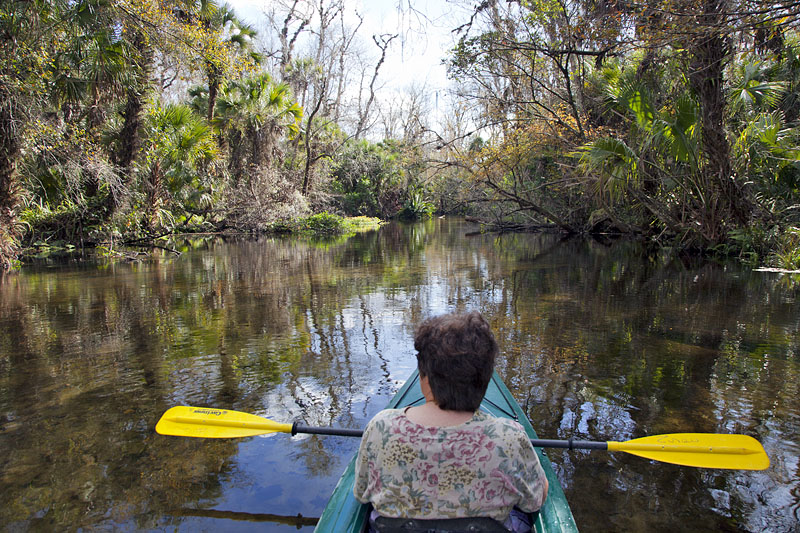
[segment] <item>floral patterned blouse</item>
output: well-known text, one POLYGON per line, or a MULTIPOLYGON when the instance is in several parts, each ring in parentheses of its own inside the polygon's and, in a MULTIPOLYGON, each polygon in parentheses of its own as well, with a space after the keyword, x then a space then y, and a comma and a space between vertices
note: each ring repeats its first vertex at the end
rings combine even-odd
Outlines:
POLYGON ((459 425, 444 427, 426 427, 408 420, 403 410, 387 409, 377 414, 366 427, 356 462, 354 495, 362 503, 370 502, 381 516, 426 519, 454 518, 472 516, 491 517, 501 522, 505 521, 514 505, 526 512, 536 511, 543 505, 545 477, 537 456, 522 426, 514 421, 477 411, 471 420, 459 425))

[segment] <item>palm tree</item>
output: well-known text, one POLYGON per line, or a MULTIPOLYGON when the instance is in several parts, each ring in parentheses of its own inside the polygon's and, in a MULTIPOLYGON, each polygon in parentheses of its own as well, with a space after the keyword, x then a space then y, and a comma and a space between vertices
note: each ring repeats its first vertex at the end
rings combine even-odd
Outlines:
POLYGON ((30 116, 39 107, 41 96, 44 92, 43 81, 46 68, 44 59, 52 52, 50 46, 62 30, 63 5, 57 2, 9 0, 3 2, 0 24, 0 271, 13 267, 19 249, 20 227, 18 218, 20 203, 21 180, 17 168, 22 155, 25 126, 30 116))
POLYGON ((185 10, 180 12, 180 17, 188 23, 199 23, 206 31, 207 35, 215 35, 219 38, 201 42, 201 52, 207 83, 206 117, 210 122, 213 118, 220 87, 232 67, 231 61, 244 59, 252 65, 258 65, 263 57, 253 49, 253 40, 257 33, 255 29, 238 18, 232 7, 227 3, 220 5, 214 0, 185 0, 185 10))
MULTIPOLYGON (((707 194, 697 177, 699 166, 699 119, 696 101, 687 94, 679 94, 668 106, 658 103, 654 95, 663 92, 658 88, 650 88, 648 81, 640 78, 635 68, 624 69, 622 65, 612 62, 604 67, 600 74, 607 112, 623 118, 626 129, 619 127, 613 136, 601 137, 581 147, 578 152, 582 166, 594 180, 595 193, 602 210, 613 219, 617 219, 614 206, 619 206, 620 211, 633 206, 643 206, 659 224, 679 233, 692 222, 693 209, 703 209, 707 194), (685 204, 689 218, 674 215, 672 207, 676 199, 685 204)), ((641 229, 650 226, 649 221, 640 221, 641 229)))
POLYGON ((145 144, 146 172, 144 187, 147 224, 151 231, 166 224, 171 203, 179 198, 183 200, 186 208, 195 209, 203 207, 203 203, 208 201, 208 190, 201 181, 202 167, 215 159, 217 152, 212 129, 193 113, 192 109, 185 105, 172 104, 165 106, 157 105, 148 115, 145 126, 147 140, 145 144))
POLYGON ((227 134, 232 167, 236 179, 240 178, 243 171, 241 163, 246 161, 253 171, 268 165, 279 152, 278 141, 283 134, 296 135, 299 131, 299 122, 302 116, 302 108, 293 99, 288 86, 283 83, 275 83, 267 73, 253 77, 221 85, 218 106, 218 114, 213 123, 227 134))
POLYGON ((97 195, 101 182, 96 159, 105 157, 100 143, 101 128, 106 121, 106 112, 114 101, 124 94, 124 88, 131 78, 131 52, 129 44, 112 30, 113 13, 97 4, 95 0, 75 3, 72 18, 76 22, 71 25, 70 46, 54 57, 50 98, 62 112, 65 122, 76 125, 81 123, 81 142, 74 143, 80 154, 82 174, 86 175, 86 194, 90 197, 97 195))
POLYGON ((750 111, 770 111, 776 109, 779 105, 786 88, 786 83, 781 81, 773 81, 769 78, 774 74, 769 63, 762 61, 742 63, 737 66, 737 74, 731 81, 731 86, 728 91, 728 98, 729 104, 734 113, 740 113, 750 111))
POLYGON ((17 253, 19 234, 17 220, 17 212, 19 201, 19 186, 16 167, 20 154, 20 139, 15 125, 18 114, 16 97, 13 93, 13 89, 4 80, 5 76, 0 76, 0 272, 11 268, 16 257, 17 253))
MULTIPOLYGON (((796 101, 796 92, 791 89, 796 85, 797 69, 793 75, 791 67, 800 65, 797 53, 789 46, 780 61, 758 61, 742 63, 735 68, 728 94, 730 108, 733 112, 732 126, 737 135, 732 151, 737 169, 741 175, 746 175, 769 197, 775 199, 782 198, 791 202, 796 191, 800 165, 800 151, 798 147, 798 131, 791 123, 797 112, 793 107, 785 105, 787 100, 796 101)), ((778 201, 771 207, 774 212, 782 207, 778 201)))
MULTIPOLYGON (((133 34, 131 43, 133 52, 133 76, 126 89, 126 101, 122 112, 123 124, 118 136, 120 141, 115 156, 115 162, 126 177, 132 176, 132 167, 141 146, 142 139, 141 128, 146 108, 146 97, 152 85, 151 76, 153 65, 154 51, 146 35, 137 29, 133 34)), ((112 197, 114 207, 118 206, 118 201, 112 197)), ((130 185, 129 177, 126 185, 130 185)))
MULTIPOLYGON (((223 4, 216 12, 213 17, 208 18, 206 24, 211 28, 224 31, 226 35, 222 40, 222 45, 233 52, 232 56, 244 56, 256 65, 262 61, 261 55, 253 50, 253 42, 256 32, 251 26, 238 19, 232 8, 227 4, 223 4)), ((215 106, 219 89, 225 74, 225 69, 220 62, 212 56, 205 61, 209 92, 207 120, 213 120, 215 106)))

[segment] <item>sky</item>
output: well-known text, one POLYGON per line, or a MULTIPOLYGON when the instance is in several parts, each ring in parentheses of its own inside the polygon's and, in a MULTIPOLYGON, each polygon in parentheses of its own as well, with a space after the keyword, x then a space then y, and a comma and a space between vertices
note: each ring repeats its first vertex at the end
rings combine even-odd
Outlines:
MULTIPOLYGON (((373 34, 401 34, 401 38, 395 39, 392 43, 381 71, 380 79, 386 86, 401 90, 414 82, 419 85, 425 84, 430 90, 442 90, 447 86, 446 69, 440 62, 452 44, 451 30, 457 23, 453 5, 443 0, 412 0, 413 8, 422 15, 407 10, 409 0, 346 0, 346 6, 351 15, 355 9, 364 16, 364 22, 359 32, 367 45, 373 45, 377 60, 378 52, 371 40, 373 34), (402 10, 397 10, 400 2, 406 7, 402 10)), ((266 23, 265 8, 270 4, 270 0, 226 0, 241 18, 258 28, 266 23)))

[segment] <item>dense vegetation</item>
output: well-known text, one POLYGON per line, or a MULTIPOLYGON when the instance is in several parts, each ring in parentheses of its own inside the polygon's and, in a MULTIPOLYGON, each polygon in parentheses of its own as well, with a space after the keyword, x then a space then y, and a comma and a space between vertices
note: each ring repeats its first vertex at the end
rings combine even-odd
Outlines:
POLYGON ((797 26, 800 7, 796 2, 749 0, 696 0, 628 2, 584 0, 569 1, 533 0, 518 2, 484 1, 466 26, 450 60, 451 75, 460 82, 462 97, 481 109, 479 124, 493 132, 490 142, 473 151, 468 168, 494 201, 503 203, 498 224, 554 224, 567 231, 610 231, 643 236, 667 245, 740 256, 754 262, 770 261, 792 268, 800 268, 800 211, 800 152, 799 148, 800 42, 797 26))
MULTIPOLYGON (((298 1, 269 16, 278 44, 270 46, 228 6, 205 0, 39 0, 3 2, 0 13, 0 263, 12 267, 22 249, 99 245, 111 251, 115 244, 144 241, 178 231, 304 231, 316 228, 323 234, 352 228, 337 216, 393 217, 405 212, 418 216, 431 213, 418 194, 417 179, 425 175, 417 148, 401 139, 376 144, 362 140, 376 120, 375 83, 381 65, 354 65, 356 28, 345 27, 344 2, 314 5, 298 1)), ((385 53, 392 36, 375 38, 379 53, 385 53)))
POLYGON ((392 100, 378 95, 386 53, 401 34, 361 37, 363 20, 346 0, 275 2, 259 35, 227 6, 204 0, 8 0, 0 8, 0 264, 12 268, 22 251, 36 244, 61 242, 76 246, 138 242, 176 231, 254 231, 341 226, 338 216, 422 218, 437 212, 469 214, 498 229, 553 227, 570 233, 611 232, 646 237, 666 246, 736 255, 753 262, 800 269, 800 104, 800 41, 797 2, 699 0, 628 2, 585 0, 486 1, 468 9, 447 60, 454 91, 445 119, 434 125, 426 88, 413 86, 392 100))

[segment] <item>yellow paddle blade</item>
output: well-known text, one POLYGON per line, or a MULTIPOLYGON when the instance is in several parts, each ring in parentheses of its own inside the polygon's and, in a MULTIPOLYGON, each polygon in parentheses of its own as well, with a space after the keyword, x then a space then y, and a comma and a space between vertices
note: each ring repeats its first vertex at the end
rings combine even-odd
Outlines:
POLYGON ((753 438, 745 435, 727 434, 679 433, 644 437, 624 442, 608 442, 608 451, 621 451, 653 460, 688 466, 710 468, 730 469, 763 470, 769 467, 770 461, 761 444, 753 438))
POLYGON ((274 432, 292 433, 292 424, 278 423, 263 417, 247 413, 230 410, 184 406, 177 406, 166 411, 156 426, 156 432, 163 435, 211 438, 224 438, 245 437, 274 432))

